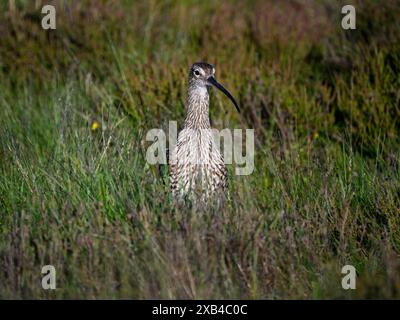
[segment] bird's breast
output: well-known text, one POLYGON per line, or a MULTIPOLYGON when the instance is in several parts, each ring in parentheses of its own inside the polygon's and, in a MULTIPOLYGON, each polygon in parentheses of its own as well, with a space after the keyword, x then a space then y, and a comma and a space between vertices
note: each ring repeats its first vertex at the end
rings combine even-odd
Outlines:
POLYGON ((194 131, 196 130, 186 131, 185 129, 180 132, 175 149, 171 157, 170 170, 172 189, 178 189, 186 193, 191 189, 199 188, 202 189, 207 189, 212 191, 219 188, 224 188, 226 184, 226 169, 224 161, 219 149, 214 141, 211 131, 204 130, 194 131))

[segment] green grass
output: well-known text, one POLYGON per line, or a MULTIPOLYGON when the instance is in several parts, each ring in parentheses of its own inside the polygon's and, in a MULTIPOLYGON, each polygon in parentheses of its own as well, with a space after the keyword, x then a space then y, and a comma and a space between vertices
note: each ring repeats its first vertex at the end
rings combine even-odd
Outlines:
POLYGON ((189 1, 147 2, 86 0, 59 10, 56 31, 46 32, 40 29, 40 13, 30 1, 16 1, 17 12, 10 12, 6 1, 1 5, 0 84, 0 298, 244 298, 254 299, 400 298, 400 103, 399 4, 395 1, 353 1, 357 9, 357 31, 345 31, 340 28, 340 2, 319 1, 250 1, 246 3, 189 1), (158 167, 147 164, 145 134, 150 128, 167 128, 169 120, 183 121, 188 67, 197 60, 205 60, 216 65, 218 78, 237 98, 243 112, 239 116, 222 95, 212 92, 211 117, 216 128, 255 128, 255 172, 249 176, 230 176, 231 199, 222 210, 210 208, 202 212, 175 207, 158 174, 158 167), (346 291, 341 288, 341 267, 350 263, 358 269, 357 289, 346 291), (41 289, 41 266, 53 264, 57 271, 57 291, 48 291, 41 289), (99 123, 99 129, 92 130, 93 122, 99 123))

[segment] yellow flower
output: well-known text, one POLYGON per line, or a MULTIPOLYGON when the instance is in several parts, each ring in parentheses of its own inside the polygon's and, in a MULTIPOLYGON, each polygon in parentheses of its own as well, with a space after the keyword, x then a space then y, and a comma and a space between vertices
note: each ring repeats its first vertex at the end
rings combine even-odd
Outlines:
POLYGON ((95 120, 92 122, 91 129, 93 131, 97 130, 100 126, 98 122, 95 120))

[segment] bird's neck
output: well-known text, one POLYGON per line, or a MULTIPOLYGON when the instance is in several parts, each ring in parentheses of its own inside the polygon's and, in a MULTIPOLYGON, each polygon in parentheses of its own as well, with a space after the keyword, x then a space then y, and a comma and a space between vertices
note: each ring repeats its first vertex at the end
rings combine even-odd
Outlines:
POLYGON ((188 96, 186 106, 187 112, 186 117, 184 123, 184 128, 197 129, 206 129, 210 128, 209 107, 209 95, 208 91, 206 87, 194 86, 189 86, 188 92, 188 96))

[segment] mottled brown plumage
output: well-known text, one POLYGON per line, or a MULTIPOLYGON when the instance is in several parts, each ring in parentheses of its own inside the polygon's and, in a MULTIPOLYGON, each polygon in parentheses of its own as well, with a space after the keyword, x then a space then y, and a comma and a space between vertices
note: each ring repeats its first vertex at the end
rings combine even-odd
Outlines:
POLYGON ((216 87, 226 94, 232 101, 237 109, 239 110, 236 102, 229 92, 214 79, 215 70, 214 66, 203 62, 192 64, 189 74, 189 80, 188 93, 186 105, 187 112, 182 131, 180 131, 175 149, 171 150, 171 156, 169 162, 170 185, 173 196, 178 199, 182 199, 187 197, 197 200, 201 200, 208 201, 210 198, 224 194, 227 186, 227 172, 223 157, 220 152, 218 147, 214 141, 210 125, 209 110, 209 97, 208 88, 212 85, 216 87))

